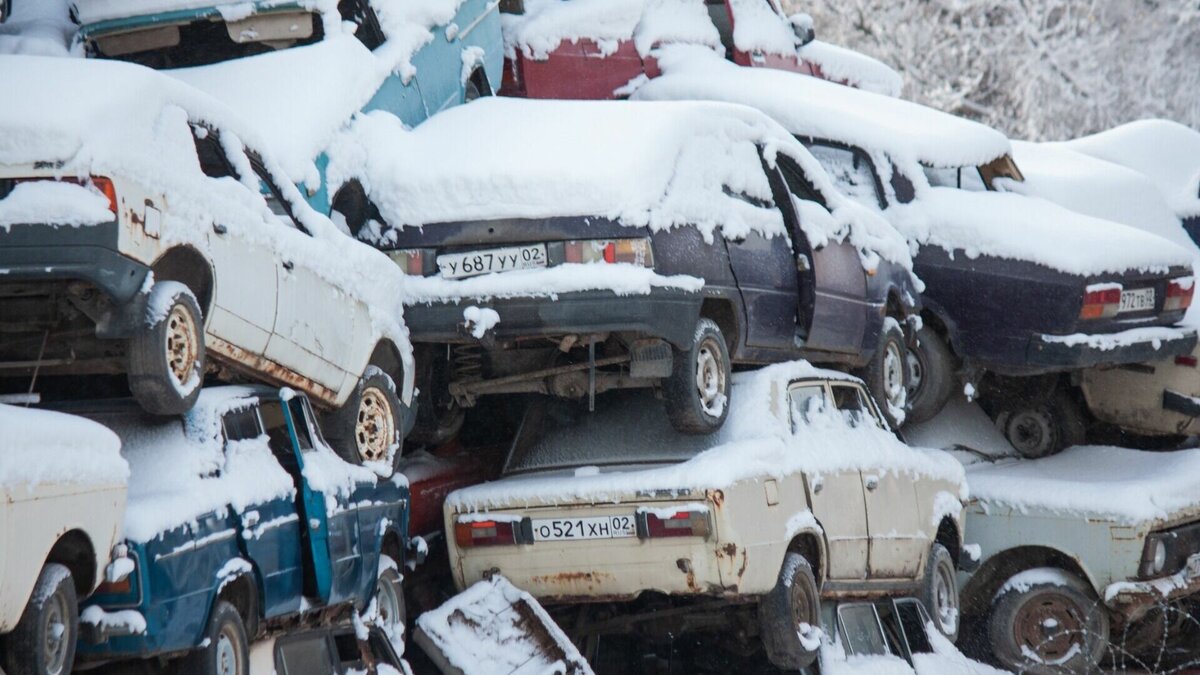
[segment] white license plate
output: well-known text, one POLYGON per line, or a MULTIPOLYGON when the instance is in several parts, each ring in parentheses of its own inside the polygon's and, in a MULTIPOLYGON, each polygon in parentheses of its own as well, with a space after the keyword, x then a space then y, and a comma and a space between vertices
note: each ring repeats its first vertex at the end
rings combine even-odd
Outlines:
POLYGON ((1118 313, 1147 311, 1155 309, 1155 291, 1152 287, 1143 289, 1129 290, 1122 291, 1118 313))
POLYGON ((441 277, 449 279, 456 279, 497 272, 505 272, 517 270, 546 267, 546 248, 544 244, 508 247, 461 253, 439 255, 437 261, 441 277))
POLYGON ((1200 554, 1194 554, 1188 558, 1185 570, 1186 578, 1191 579, 1198 577, 1200 577, 1200 554))
POLYGON ((533 541, 589 540, 636 537, 635 519, 631 514, 614 516, 553 519, 532 519, 533 541))

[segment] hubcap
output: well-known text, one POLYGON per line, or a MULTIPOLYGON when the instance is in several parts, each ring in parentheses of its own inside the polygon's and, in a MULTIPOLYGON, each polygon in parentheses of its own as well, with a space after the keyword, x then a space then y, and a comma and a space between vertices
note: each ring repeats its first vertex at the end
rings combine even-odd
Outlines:
POLYGON ((390 633, 397 634, 403 627, 405 621, 403 601, 400 597, 395 584, 387 578, 381 576, 377 583, 376 600, 382 626, 390 633))
POLYGON ((706 338, 699 347, 697 353, 695 383, 702 407, 705 413, 713 417, 721 417, 725 404, 725 374, 721 361, 720 351, 715 341, 711 338, 706 338))
POLYGON ((242 671, 240 660, 241 656, 236 647, 235 637, 231 634, 232 629, 225 627, 217 638, 216 653, 216 668, 218 675, 240 675, 242 671))
POLYGON ((1064 661, 1071 656, 1073 647, 1084 648, 1084 614, 1077 605, 1064 595, 1053 591, 1040 594, 1030 599, 1019 611, 1013 626, 1017 644, 1029 650, 1044 663, 1052 663, 1064 661))
POLYGON ((186 384, 194 372, 198 355, 198 344, 196 327, 191 315, 184 306, 177 304, 172 307, 167 319, 165 353, 169 371, 179 384, 186 384))
POLYGON ((60 594, 56 593, 47 600, 43 631, 45 642, 43 646, 44 660, 49 675, 58 675, 65 670, 67 653, 73 637, 69 634, 69 618, 66 600, 60 594))
POLYGON ((372 386, 364 390, 359 405, 355 433, 357 449, 363 461, 383 461, 387 459, 389 449, 395 443, 396 433, 393 412, 385 394, 372 386))
POLYGON ((956 632, 958 625, 958 614, 959 604, 957 590, 955 583, 953 570, 940 563, 936 571, 934 594, 935 609, 938 621, 943 633, 949 635, 956 632))
POLYGON ((906 362, 909 370, 908 375, 908 383, 909 391, 915 396, 918 394, 923 382, 924 366, 922 361, 914 349, 907 354, 906 362))
POLYGON ((1005 434, 1012 445, 1025 457, 1039 457, 1048 453, 1054 442, 1054 430, 1052 426, 1053 422, 1047 415, 1034 411, 1022 411, 1013 414, 1006 423, 1005 434))
POLYGON ((902 354, 899 346, 893 342, 889 342, 884 353, 882 367, 883 383, 887 400, 893 407, 902 408, 906 400, 904 369, 907 361, 902 354))

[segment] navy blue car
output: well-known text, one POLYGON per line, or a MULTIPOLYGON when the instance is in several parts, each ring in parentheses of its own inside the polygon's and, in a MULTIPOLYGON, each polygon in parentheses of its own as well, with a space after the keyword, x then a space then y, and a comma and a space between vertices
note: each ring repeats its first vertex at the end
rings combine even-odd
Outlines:
POLYGON ((133 475, 123 545, 134 564, 99 587, 83 609, 79 660, 89 662, 155 657, 178 658, 185 673, 248 675, 250 642, 271 628, 301 620, 308 624, 344 619, 351 612, 377 611, 384 629, 401 627, 405 615, 399 573, 408 545, 408 486, 403 476, 383 479, 360 467, 345 463, 324 443, 306 397, 287 390, 241 387, 205 389, 195 409, 182 418, 150 418, 131 404, 89 404, 79 412, 118 431, 133 475))

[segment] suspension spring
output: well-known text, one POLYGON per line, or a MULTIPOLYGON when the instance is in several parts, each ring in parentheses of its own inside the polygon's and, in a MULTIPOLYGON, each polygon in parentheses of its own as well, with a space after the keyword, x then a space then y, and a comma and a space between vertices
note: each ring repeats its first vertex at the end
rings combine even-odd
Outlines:
POLYGON ((483 354, 481 348, 474 344, 460 344, 452 346, 452 381, 456 382, 481 380, 483 376, 483 354))

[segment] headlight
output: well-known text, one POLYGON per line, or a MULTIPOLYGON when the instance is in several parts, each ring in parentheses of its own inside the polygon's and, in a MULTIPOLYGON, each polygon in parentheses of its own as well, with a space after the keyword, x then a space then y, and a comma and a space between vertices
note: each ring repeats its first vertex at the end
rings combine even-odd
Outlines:
POLYGON ((1160 539, 1154 543, 1154 548, 1152 566, 1153 574, 1160 574, 1165 567, 1167 555, 1167 549, 1165 543, 1160 539))
POLYGON ((1178 571, 1177 566, 1171 565, 1177 569, 1168 569, 1168 565, 1171 561, 1172 551, 1168 544, 1173 538, 1170 532, 1151 533, 1146 537, 1138 574, 1143 578, 1151 578, 1178 571))

